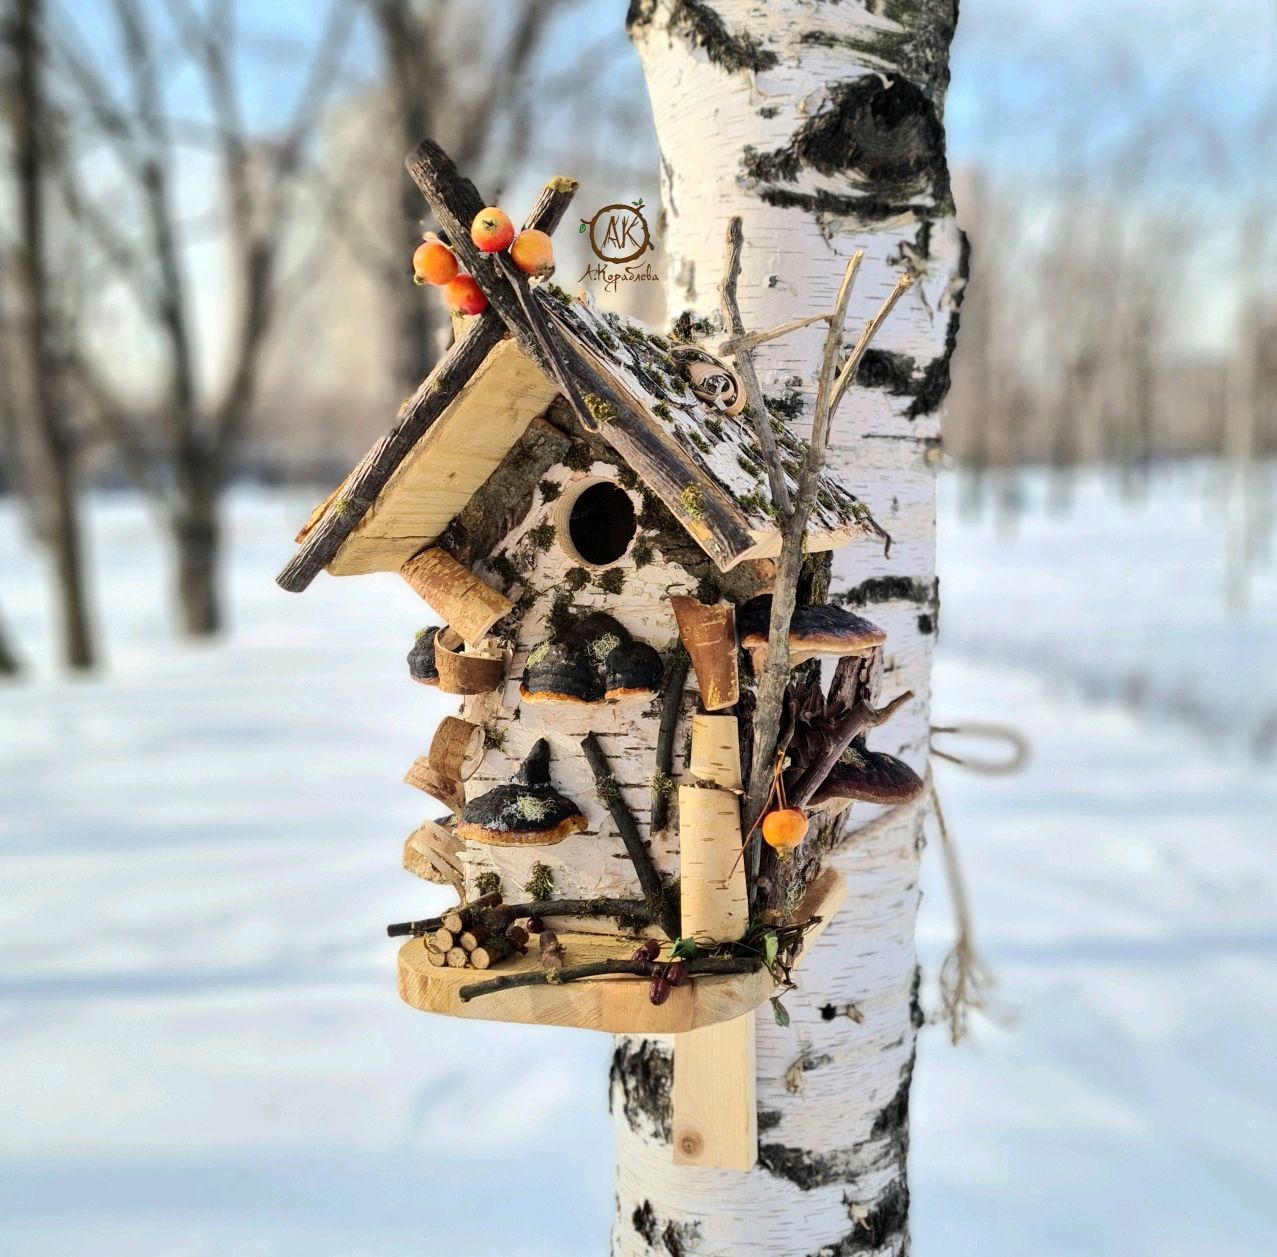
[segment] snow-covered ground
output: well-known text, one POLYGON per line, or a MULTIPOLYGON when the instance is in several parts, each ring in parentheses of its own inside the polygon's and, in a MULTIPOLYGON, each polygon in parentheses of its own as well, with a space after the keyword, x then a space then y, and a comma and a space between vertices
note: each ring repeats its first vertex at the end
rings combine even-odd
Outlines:
MULTIPOLYGON (((175 646, 156 582, 164 557, 141 507, 116 498, 93 510, 93 543, 112 666, 92 684, 49 678, 43 588, 11 511, 0 508, 0 606, 41 675, 0 697, 0 1254, 154 1257, 221 1254, 356 1257, 413 1252, 603 1254, 612 1210, 605 1037, 551 1029, 481 1026, 418 1015, 397 1002, 384 922, 427 913, 441 895, 399 870, 399 844, 423 813, 421 797, 398 782, 443 710, 437 697, 406 680, 403 658, 422 605, 398 580, 321 581, 302 599, 278 593, 271 580, 310 496, 239 494, 234 508, 233 640, 212 650, 175 646)), ((1012 719, 1032 737, 1036 756, 1022 775, 988 780, 940 766, 939 783, 965 861, 982 952, 996 972, 1006 1024, 976 1023, 974 1041, 953 1050, 939 1028, 924 1032, 915 1084, 913 1158, 915 1250, 922 1257, 1264 1255, 1277 1252, 1277 1075, 1271 1066, 1277 1003, 1277 785, 1271 765, 1154 702, 1141 712, 1094 702, 1137 667, 1149 693, 1201 695, 1249 718, 1277 703, 1277 589, 1271 569, 1256 582, 1253 620, 1230 625, 1220 609, 1217 537, 1201 483, 1169 477, 1135 515, 1089 483, 1068 520, 1032 509, 1012 539, 946 512, 937 719, 1012 719)), ((932 852, 920 939, 931 975, 950 940, 944 885, 932 852)))

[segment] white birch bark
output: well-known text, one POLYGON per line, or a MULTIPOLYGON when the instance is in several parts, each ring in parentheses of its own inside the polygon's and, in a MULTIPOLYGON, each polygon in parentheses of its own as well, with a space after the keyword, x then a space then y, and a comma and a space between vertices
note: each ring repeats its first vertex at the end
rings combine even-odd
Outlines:
MULTIPOLYGON (((853 543, 835 558, 835 594, 848 595, 888 632, 884 693, 910 688, 918 695, 872 741, 923 771, 927 752, 930 666, 937 614, 934 579, 934 473, 938 458, 938 409, 945 391, 966 261, 949 194, 941 122, 954 0, 633 0, 628 25, 647 77, 661 149, 670 315, 714 316, 728 218, 740 214, 746 240, 739 297, 746 325, 756 330, 831 308, 849 252, 867 250, 848 324, 849 341, 906 266, 920 279, 882 332, 835 424, 829 463, 895 539, 888 559, 870 542, 853 543)), ((803 1256, 908 1251, 907 1119, 918 1012, 914 936, 921 834, 917 809, 844 848, 836 861, 851 883, 849 901, 800 970, 801 990, 785 997, 792 1024, 783 1030, 764 1012, 758 1028, 759 1167, 747 1174, 674 1166, 668 1141, 670 1068, 667 1045, 655 1040, 620 1041, 611 1077, 619 1156, 613 1254, 803 1256)), ((762 347, 757 356, 763 385, 802 429, 809 415, 824 329, 818 325, 762 347)), ((853 830, 874 817, 867 808, 851 817, 853 830)))

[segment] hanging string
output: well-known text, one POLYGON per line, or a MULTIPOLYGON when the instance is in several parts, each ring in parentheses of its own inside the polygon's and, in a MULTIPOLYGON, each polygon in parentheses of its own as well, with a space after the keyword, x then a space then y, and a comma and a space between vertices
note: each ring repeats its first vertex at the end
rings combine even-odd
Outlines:
POLYGON ((932 756, 955 764, 982 775, 1006 775, 1019 771, 1028 760, 1030 747, 1027 738, 1018 730, 1008 725, 995 723, 969 722, 959 725, 930 727, 932 756), (973 758, 969 755, 959 755, 935 745, 937 735, 973 739, 980 741, 1004 744, 1008 749, 1007 756, 998 759, 973 758))

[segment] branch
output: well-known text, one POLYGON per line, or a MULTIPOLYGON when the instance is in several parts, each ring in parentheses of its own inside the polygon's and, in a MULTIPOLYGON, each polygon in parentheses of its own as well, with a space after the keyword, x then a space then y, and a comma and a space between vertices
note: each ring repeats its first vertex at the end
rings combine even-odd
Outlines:
POLYGON ((669 799, 672 783, 671 773, 673 760, 674 743, 690 661, 687 651, 679 648, 668 666, 657 741, 655 767, 653 778, 650 826, 650 832, 659 832, 668 824, 669 799))
POLYGON ((824 462, 830 424, 831 402, 848 303, 864 253, 858 249, 850 256, 835 302, 821 364, 810 443, 799 479, 797 500, 784 525, 771 609, 767 660, 758 683, 750 771, 744 821, 749 838, 747 876, 752 900, 760 864, 762 837, 756 826, 767 801, 790 668, 788 632, 796 600, 807 528, 824 462))
POLYGON ((899 277, 895 286, 876 314, 867 322, 859 338, 838 374, 829 408, 831 416, 855 380, 863 356, 881 326, 901 296, 911 288, 915 281, 912 275, 905 273, 899 277))
MULTIPOLYGON (((650 907, 645 900, 594 898, 590 899, 562 899, 531 901, 523 904, 499 905, 507 910, 515 920, 537 916, 544 917, 561 916, 628 919, 650 923, 653 919, 650 907)), ((441 928, 444 916, 474 905, 462 905, 438 916, 417 921, 395 923, 387 926, 388 937, 412 936, 419 937, 441 928)))
POLYGON ((596 794, 609 812, 618 830, 634 868, 641 888, 662 928, 672 941, 680 936, 679 914, 653 860, 651 853, 623 796, 596 735, 591 731, 579 744, 594 774, 596 794))
MULTIPOLYGON (((748 354, 761 345, 782 337, 792 332, 819 322, 828 322, 832 316, 828 312, 807 317, 791 320, 763 331, 735 335, 720 342, 716 348, 717 355, 737 357, 742 354, 748 354)), ((732 300, 735 296, 733 283, 732 300)))
MULTIPOLYGON (((751 353, 746 351, 737 353, 736 362, 744 391, 749 415, 755 431, 767 470, 773 505, 784 516, 792 510, 790 496, 766 405, 751 353)), ((726 254, 723 279, 720 286, 721 307, 725 325, 736 338, 746 334, 737 298, 743 242, 742 219, 735 215, 729 222, 726 240, 726 254)))
POLYGON ((882 707, 877 709, 864 699, 855 703, 843 721, 831 731, 827 747, 819 760, 813 763, 792 791, 787 792, 790 806, 803 807, 825 780, 842 754, 855 738, 887 721, 902 705, 913 698, 913 690, 907 690, 882 707))
MULTIPOLYGON (((666 964, 658 961, 633 961, 614 959, 594 962, 560 970, 530 969, 467 985, 459 989, 458 996, 462 1002, 513 988, 536 986, 554 986, 585 978, 625 975, 650 978, 663 974, 666 964)), ((711 957, 686 962, 687 977, 733 975, 751 973, 761 967, 761 960, 711 957)))

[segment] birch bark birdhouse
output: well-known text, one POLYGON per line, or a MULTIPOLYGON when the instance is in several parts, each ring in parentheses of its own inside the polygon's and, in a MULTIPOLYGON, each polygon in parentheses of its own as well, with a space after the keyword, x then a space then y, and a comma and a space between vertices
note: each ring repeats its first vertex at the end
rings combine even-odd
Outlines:
MULTIPOLYGON (((397 422, 302 529, 299 551, 278 578, 285 590, 302 591, 321 570, 340 577, 398 571, 436 623, 406 645, 409 679, 457 696, 460 708, 407 778, 445 807, 407 839, 405 864, 429 879, 457 883, 464 901, 450 914, 391 928, 409 937, 399 953, 400 994, 416 1007, 457 1016, 690 1036, 675 1090, 684 1099, 681 1159, 702 1165, 752 1163, 752 1125, 724 1152, 710 1136, 713 1052, 752 1052, 744 1031, 699 1052, 693 1032, 731 1022, 743 1028, 796 960, 807 925, 828 917, 842 891, 838 877, 813 877, 786 917, 753 904, 742 857, 742 716, 737 609, 749 607, 750 650, 760 658, 758 633, 782 540, 760 438, 744 407, 707 388, 665 336, 544 282, 531 284, 500 259, 471 249, 466 228, 483 202, 440 151, 426 143, 409 164, 442 228, 491 304, 463 324, 456 342, 402 410, 397 422)), ((820 479, 804 548, 812 556, 869 534, 860 502, 827 475, 820 479)), ((873 650, 882 636, 845 613, 812 618, 809 649, 839 655, 873 650)), ((544 191, 527 223, 551 231, 570 201, 574 184, 558 179, 544 191)), ((781 459, 793 465, 795 439, 780 431, 781 459)), ((728 1106, 749 1109, 753 1092, 728 1106)))

